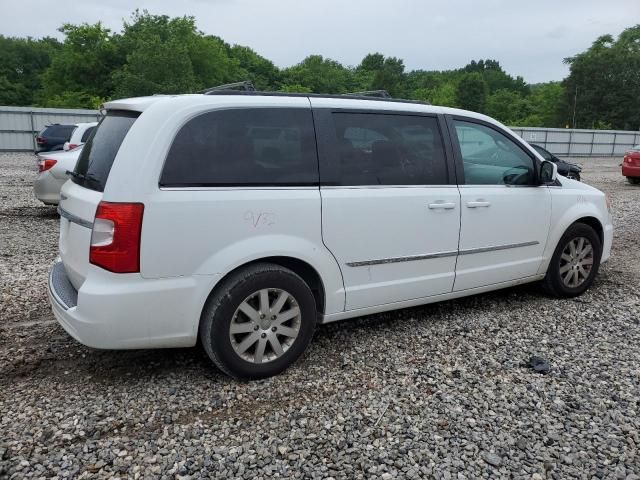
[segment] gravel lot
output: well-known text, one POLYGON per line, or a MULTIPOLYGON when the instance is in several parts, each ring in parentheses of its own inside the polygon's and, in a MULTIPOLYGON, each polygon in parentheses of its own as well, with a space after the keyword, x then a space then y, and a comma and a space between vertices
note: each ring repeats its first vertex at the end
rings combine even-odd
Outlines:
POLYGON ((78 345, 53 320, 46 298, 46 274, 56 256, 58 219, 53 208, 40 205, 32 196, 31 183, 36 174, 32 155, 3 153, 0 157, 0 478, 60 477, 99 478, 380 478, 515 478, 538 479, 590 478, 640 479, 640 209, 640 187, 629 186, 619 174, 618 159, 582 159, 585 181, 607 192, 612 200, 616 227, 612 260, 603 267, 594 287, 577 300, 556 300, 546 297, 533 285, 319 327, 309 352, 295 366, 277 378, 244 384, 218 373, 200 349, 149 351, 98 351, 78 345), (525 367, 532 354, 549 360, 552 372, 544 376, 525 367))

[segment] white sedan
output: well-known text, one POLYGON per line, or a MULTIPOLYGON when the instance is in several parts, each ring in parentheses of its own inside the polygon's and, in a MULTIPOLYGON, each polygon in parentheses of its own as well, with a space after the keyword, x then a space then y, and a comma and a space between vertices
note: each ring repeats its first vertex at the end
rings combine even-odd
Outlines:
POLYGON ((60 198, 60 191, 62 186, 69 177, 66 171, 73 171, 79 156, 82 150, 82 145, 72 150, 67 151, 43 152, 37 155, 38 159, 38 176, 34 183, 34 193, 36 197, 46 205, 58 205, 60 198))

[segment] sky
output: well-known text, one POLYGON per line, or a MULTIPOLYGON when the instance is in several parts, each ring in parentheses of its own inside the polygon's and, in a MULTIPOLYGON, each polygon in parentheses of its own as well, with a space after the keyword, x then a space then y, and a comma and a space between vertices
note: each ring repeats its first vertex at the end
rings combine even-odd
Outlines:
POLYGON ((529 84, 563 79, 569 72, 562 59, 586 50, 598 36, 609 33, 616 36, 624 29, 640 22, 640 0, 367 0, 55 0, 0 0, 0 34, 7 36, 63 36, 56 30, 64 23, 94 23, 99 21, 116 32, 135 8, 146 9, 151 13, 173 16, 191 15, 195 17, 199 29, 205 33, 219 36, 229 43, 249 46, 281 67, 294 65, 310 54, 319 54, 347 65, 357 65, 367 53, 378 52, 403 59, 407 69, 444 70, 462 67, 473 59, 489 58, 497 60, 509 74, 522 76, 529 84))

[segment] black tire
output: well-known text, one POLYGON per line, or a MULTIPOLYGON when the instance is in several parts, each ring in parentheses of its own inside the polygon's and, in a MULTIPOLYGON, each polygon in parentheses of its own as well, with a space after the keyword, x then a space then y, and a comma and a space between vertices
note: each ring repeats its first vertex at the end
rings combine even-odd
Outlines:
POLYGON ((640 177, 626 177, 629 183, 633 185, 635 185, 640 184, 640 177))
POLYGON ((553 255, 544 280, 543 281, 543 286, 547 292, 556 297, 575 297, 580 295, 589 288, 598 272, 602 251, 602 247, 600 239, 595 230, 589 225, 582 223, 573 223, 566 231, 561 238, 553 255), (560 273, 561 263, 561 257, 564 250, 571 241, 581 237, 586 238, 591 244, 593 248, 593 264, 585 280, 579 285, 575 287, 571 287, 565 284, 560 273))
POLYGON ((317 315, 315 299, 309 287, 300 276, 290 270, 275 264, 262 263, 248 266, 233 273, 221 284, 215 288, 208 300, 202 313, 199 328, 200 341, 208 355, 218 368, 232 377, 243 379, 257 379, 270 377, 279 374, 295 362, 306 349, 312 338, 316 327, 317 315), (292 344, 278 357, 265 363, 253 363, 241 357, 234 349, 230 335, 231 322, 238 307, 251 295, 264 289, 281 289, 293 296, 300 311, 299 331, 292 344))

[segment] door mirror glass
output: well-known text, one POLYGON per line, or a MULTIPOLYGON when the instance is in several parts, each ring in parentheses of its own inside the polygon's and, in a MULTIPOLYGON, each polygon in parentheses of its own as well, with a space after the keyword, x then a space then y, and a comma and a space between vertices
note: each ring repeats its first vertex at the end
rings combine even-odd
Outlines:
POLYGON ((544 185, 552 184, 556 181, 557 177, 557 165, 554 163, 549 161, 545 161, 541 163, 540 169, 540 173, 539 177, 540 179, 540 183, 544 185))

